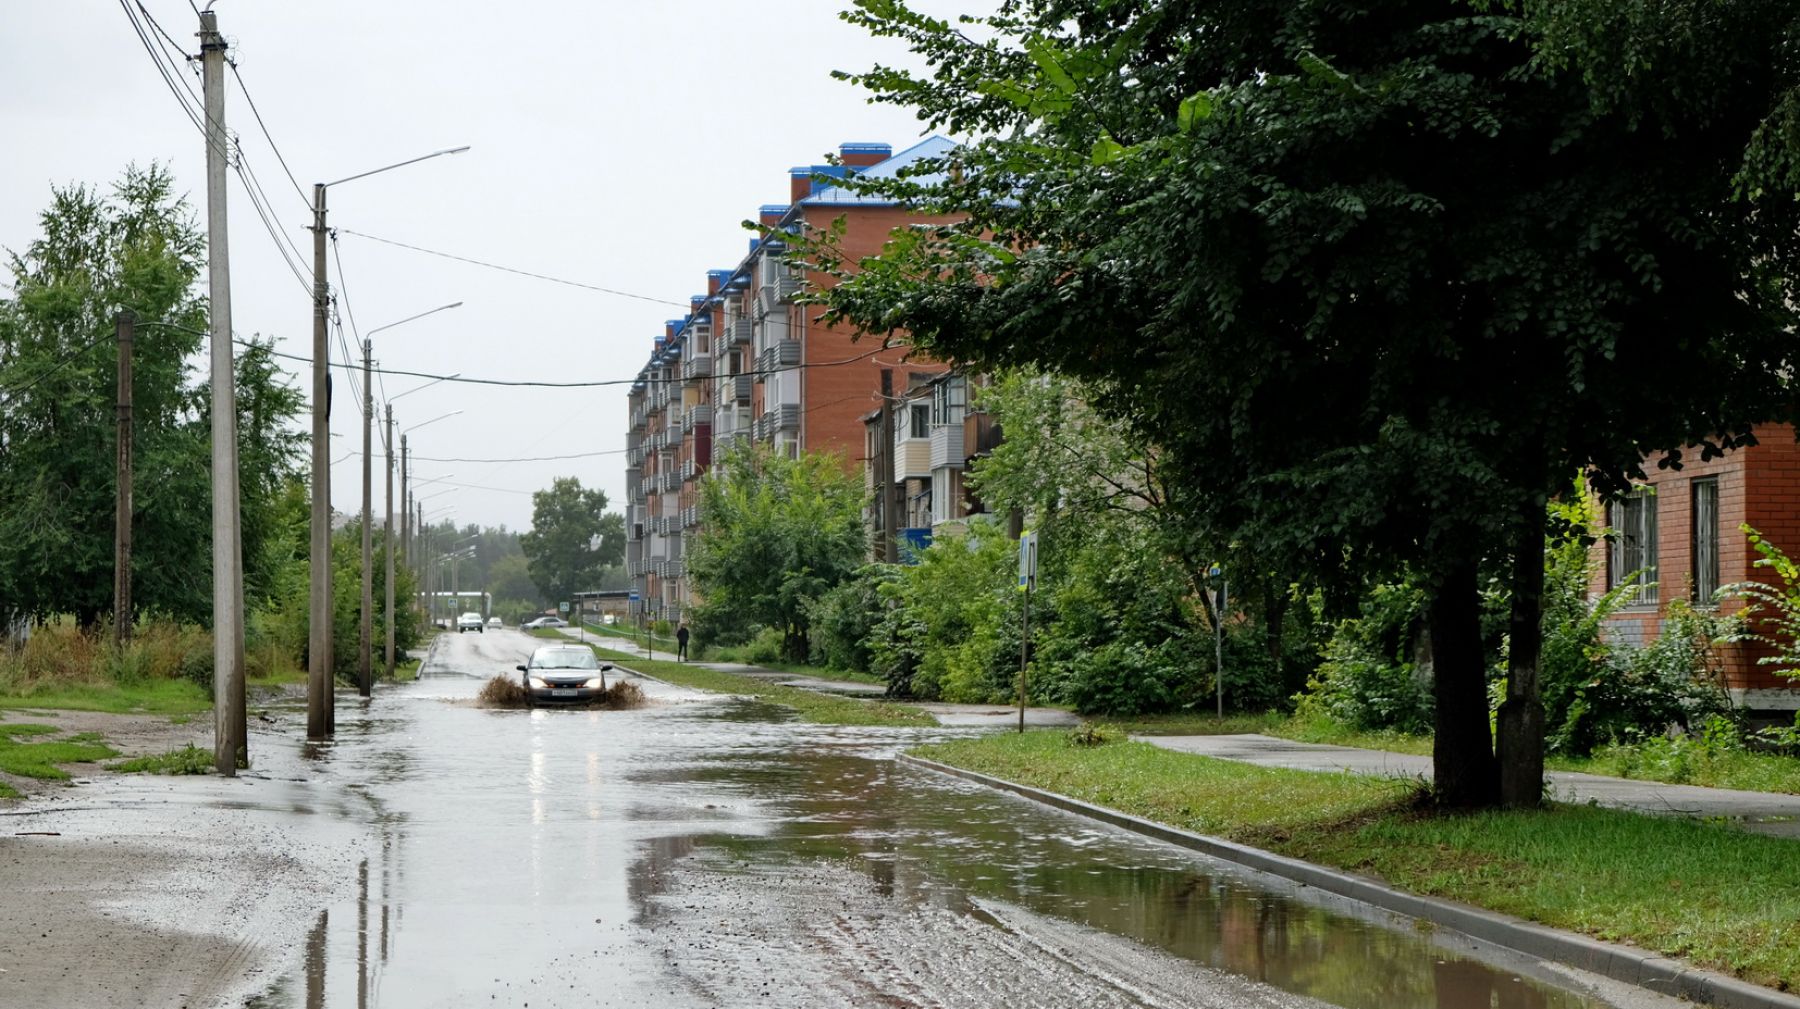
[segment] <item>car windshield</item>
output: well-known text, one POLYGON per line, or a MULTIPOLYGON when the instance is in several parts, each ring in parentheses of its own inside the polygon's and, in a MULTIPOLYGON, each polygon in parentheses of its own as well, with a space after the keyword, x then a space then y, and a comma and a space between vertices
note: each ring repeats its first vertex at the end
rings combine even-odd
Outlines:
POLYGON ((598 662, 592 651, 584 648, 557 649, 543 649, 534 654, 531 664, 533 668, 546 669, 566 669, 589 670, 598 669, 598 662))

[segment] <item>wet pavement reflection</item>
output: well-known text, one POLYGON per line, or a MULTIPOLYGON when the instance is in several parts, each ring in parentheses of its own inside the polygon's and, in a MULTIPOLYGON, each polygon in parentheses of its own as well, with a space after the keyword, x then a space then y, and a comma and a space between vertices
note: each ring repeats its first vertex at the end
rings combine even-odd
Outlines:
POLYGON ((1557 1009, 1621 1004, 1559 988, 1548 970, 1373 911, 889 759, 901 748, 950 731, 823 727, 794 722, 783 709, 644 683, 653 703, 639 711, 487 711, 470 703, 482 679, 509 666, 502 637, 440 657, 417 683, 382 693, 364 710, 339 711, 339 739, 313 756, 367 798, 377 839, 367 859, 345 862, 356 881, 357 900, 321 910, 290 972, 252 1006, 318 1007, 746 1005, 1342 1006, 1348 1009, 1557 1009))

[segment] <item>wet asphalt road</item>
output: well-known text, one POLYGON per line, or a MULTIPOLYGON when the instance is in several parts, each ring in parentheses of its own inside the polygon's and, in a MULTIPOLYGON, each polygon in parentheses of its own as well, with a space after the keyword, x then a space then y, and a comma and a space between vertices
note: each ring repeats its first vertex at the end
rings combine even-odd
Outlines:
MULTIPOLYGON (((1347 1007, 1351 1009, 1524 1009, 1677 1004, 1529 962, 1021 800, 892 762, 891 754, 918 741, 967 730, 837 728, 796 723, 780 708, 641 681, 652 703, 638 711, 487 710, 472 703, 481 682, 512 669, 538 641, 511 630, 440 637, 418 683, 381 690, 370 703, 340 694, 337 740, 319 747, 260 740, 263 780, 171 779, 124 781, 90 807, 115 820, 138 799, 148 808, 248 817, 244 840, 276 849, 312 886, 269 894, 263 919, 250 910, 239 945, 261 938, 258 957, 231 954, 245 988, 163 973, 197 1004, 408 1009, 479 1006, 830 1007, 1347 1007), (315 880, 319 864, 336 868, 328 885, 315 880)), ((108 910, 178 932, 193 895, 160 902, 152 891, 108 910)), ((70 988, 59 1005, 190 1004, 111 997, 90 1003, 70 988)))

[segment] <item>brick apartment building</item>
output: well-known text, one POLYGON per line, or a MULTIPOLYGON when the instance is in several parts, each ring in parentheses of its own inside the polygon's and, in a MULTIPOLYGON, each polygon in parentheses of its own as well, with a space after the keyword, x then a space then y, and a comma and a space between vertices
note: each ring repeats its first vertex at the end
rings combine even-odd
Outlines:
POLYGON ((990 415, 974 407, 973 394, 986 377, 953 371, 912 376, 909 388, 897 391, 890 409, 879 409, 864 415, 866 455, 865 480, 871 502, 867 517, 874 558, 902 562, 909 551, 926 548, 938 534, 964 527, 971 516, 987 513, 984 504, 966 487, 965 478, 969 465, 998 445, 1003 433, 990 415))
MULTIPOLYGON (((1740 528, 1747 523, 1790 556, 1800 556, 1800 445, 1789 425, 1763 425, 1756 430, 1759 444, 1706 462, 1698 462, 1698 453, 1686 453, 1682 470, 1655 470, 1639 491, 1608 507, 1605 520, 1613 535, 1596 544, 1590 595, 1596 598, 1629 579, 1646 585, 1633 602, 1609 618, 1608 629, 1620 641, 1641 645, 1657 637, 1671 600, 1681 597, 1699 606, 1710 605, 1718 587, 1749 580, 1774 582, 1774 574, 1754 564, 1759 557, 1740 528)), ((1779 676, 1756 660, 1768 654, 1766 646, 1733 644, 1721 647, 1727 686, 1736 705, 1750 711, 1770 712, 1800 709, 1800 684, 1779 676)), ((1727 613, 1742 608, 1742 600, 1728 598, 1720 604, 1727 613)))
MULTIPOLYGON (((667 323, 630 392, 626 482, 627 566, 638 612, 655 619, 680 620, 696 598, 686 574, 685 554, 700 523, 698 481, 731 439, 754 439, 786 452, 838 452, 850 468, 864 465, 865 414, 882 403, 884 389, 906 390, 944 367, 908 357, 903 349, 883 350, 874 341, 855 342, 849 327, 827 326, 794 300, 803 290, 830 285, 832 278, 791 264, 785 242, 752 240, 747 255, 733 268, 708 271, 706 293, 692 297, 688 316, 667 323)), ((846 221, 839 247, 849 260, 876 254, 894 229, 928 220, 896 203, 855 193, 824 180, 853 172, 882 178, 951 149, 951 141, 935 136, 895 155, 887 144, 843 144, 837 164, 790 168, 788 203, 760 207, 760 223, 795 235, 827 227, 840 216, 846 221)))

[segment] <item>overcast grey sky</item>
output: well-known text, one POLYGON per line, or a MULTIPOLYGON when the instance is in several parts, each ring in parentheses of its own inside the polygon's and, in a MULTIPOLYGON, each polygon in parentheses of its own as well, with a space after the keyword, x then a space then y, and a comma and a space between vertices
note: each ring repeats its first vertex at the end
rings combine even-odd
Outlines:
MULTIPOLYGON (((705 270, 736 265, 749 237, 737 224, 764 203, 786 203, 788 167, 817 161, 843 141, 888 141, 899 150, 923 134, 910 111, 867 103, 862 91, 830 79, 830 70, 909 61, 903 49, 840 22, 838 0, 557 0, 515 5, 439 0, 265 2, 218 0, 215 7, 246 87, 303 188, 453 145, 472 149, 331 189, 330 222, 337 227, 678 303, 704 290, 705 270)), ((21 249, 33 239, 52 184, 110 183, 128 162, 167 162, 198 213, 204 210, 204 148, 114 0, 3 1, 0 16, 0 108, 0 246, 21 249)), ((364 331, 458 299, 465 306, 374 335, 376 359, 389 368, 510 379, 590 380, 632 378, 674 306, 563 287, 419 254, 339 233, 348 302, 364 331)), ((462 410, 411 435, 416 457, 499 459, 607 450, 617 453, 564 462, 416 463, 417 480, 446 477, 420 493, 463 484, 426 502, 460 523, 530 527, 530 492, 568 474, 623 501, 624 388, 561 391, 440 384, 395 403, 398 429, 462 410)), ((280 352, 310 355, 311 303, 235 180, 230 193, 234 329, 275 337, 280 352)), ((269 196, 280 227, 310 260, 309 209, 287 180, 229 74, 227 118, 269 196)), ((360 429, 340 376, 333 420, 334 507, 360 508, 360 429)), ((198 21, 186 0, 142 0, 152 16, 191 53, 198 21)), ((396 396, 419 382, 389 375, 385 392, 396 396)), ((381 464, 376 458, 375 508, 381 510, 381 464)))

